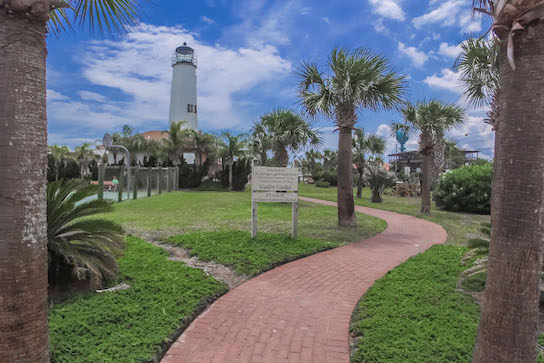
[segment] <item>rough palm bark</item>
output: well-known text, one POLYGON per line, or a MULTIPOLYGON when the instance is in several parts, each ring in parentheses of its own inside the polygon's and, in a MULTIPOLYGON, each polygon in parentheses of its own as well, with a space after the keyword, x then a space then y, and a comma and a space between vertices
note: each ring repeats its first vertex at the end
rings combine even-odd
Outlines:
POLYGON ((229 169, 229 185, 228 192, 233 191, 233 161, 231 160, 230 159, 228 163, 229 169))
POLYGON ((353 171, 352 136, 352 131, 356 121, 356 117, 355 110, 348 107, 339 107, 337 113, 339 129, 338 161, 337 184, 338 218, 338 226, 356 227, 356 218, 354 209, 353 186, 353 171))
POLYGON ((358 198, 362 198, 362 193, 364 182, 363 176, 364 172, 364 167, 363 165, 360 169, 358 166, 358 170, 357 191, 356 197, 358 198))
MULTIPOLYGON (((485 293, 485 303, 482 311, 479 330, 472 362, 536 362, 537 328, 539 301, 540 273, 543 261, 544 219, 544 123, 541 118, 544 113, 544 73, 542 69, 544 62, 544 23, 538 23, 516 33, 515 54, 517 69, 513 71, 506 60, 505 44, 501 50, 503 56, 501 70, 501 92, 499 124, 495 161, 495 171, 493 183, 494 201, 492 212, 493 222, 490 247, 488 276, 485 293)), ((523 5, 532 5, 537 2, 527 1, 523 5)))
POLYGON ((44 18, 30 18, 16 13, 9 15, 0 5, 0 209, 0 362, 48 362, 47 313, 47 258, 46 213, 47 132, 46 106, 46 30, 44 18))
POLYGON ((439 133, 435 138, 435 145, 432 152, 432 159, 431 188, 435 185, 440 175, 445 169, 445 152, 446 146, 445 144, 444 133, 439 133))
POLYGON ((432 154, 434 147, 432 136, 427 133, 423 131, 420 136, 420 153, 423 159, 422 171, 421 194, 421 213, 425 214, 429 214, 431 209, 431 162, 432 154))
POLYGON ((280 145, 276 147, 275 154, 275 158, 276 166, 279 167, 287 167, 289 162, 289 157, 288 152, 285 146, 280 145))

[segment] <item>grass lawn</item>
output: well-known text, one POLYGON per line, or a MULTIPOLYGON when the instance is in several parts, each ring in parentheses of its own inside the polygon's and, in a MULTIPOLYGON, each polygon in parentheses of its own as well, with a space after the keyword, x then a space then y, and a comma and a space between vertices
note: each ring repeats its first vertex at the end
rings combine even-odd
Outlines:
MULTIPOLYGON (((416 197, 410 198, 403 198, 395 196, 383 195, 383 203, 370 203, 370 189, 364 188, 362 198, 355 198, 356 205, 386 210, 414 216, 434 222, 442 226, 448 233, 448 244, 465 244, 468 239, 476 238, 481 235, 479 230, 481 222, 489 222, 489 216, 475 214, 452 212, 438 209, 433 203, 430 215, 422 215, 420 212, 420 198, 416 197)), ((313 185, 300 185, 299 192, 301 196, 333 201, 337 201, 337 190, 335 187, 325 188, 318 188, 313 185)), ((358 213, 357 218, 359 219, 361 215, 358 213)), ((356 188, 353 193, 356 195, 356 188)))
POLYGON ((167 259, 167 253, 161 249, 129 235, 126 239, 126 249, 123 257, 119 259, 120 274, 119 281, 131 285, 131 289, 110 293, 78 294, 61 303, 55 305, 50 311, 49 322, 51 346, 51 361, 56 362, 134 362, 149 361, 159 354, 167 342, 172 339, 180 328, 186 326, 206 305, 227 291, 227 286, 206 275, 203 271, 167 259))
MULTIPOLYGON (((420 198, 405 198, 383 195, 384 203, 378 204, 370 202, 370 192, 365 188, 362 199, 354 198, 357 205, 387 210, 415 216, 434 222, 442 226, 448 233, 447 244, 434 247, 397 267, 376 282, 361 299, 352 317, 351 328, 352 334, 358 338, 352 358, 352 362, 470 362, 479 320, 479 306, 470 296, 456 291, 455 286, 458 275, 469 266, 460 265, 461 258, 468 249, 464 246, 469 239, 484 237, 480 231, 480 222, 489 221, 489 216, 445 211, 434 207, 428 217, 419 214, 420 198)), ((337 201, 336 188, 317 188, 312 185, 305 185, 300 188, 300 195, 321 199, 337 201)), ((467 280, 465 285, 472 289, 481 289, 485 283, 481 276, 467 280)))

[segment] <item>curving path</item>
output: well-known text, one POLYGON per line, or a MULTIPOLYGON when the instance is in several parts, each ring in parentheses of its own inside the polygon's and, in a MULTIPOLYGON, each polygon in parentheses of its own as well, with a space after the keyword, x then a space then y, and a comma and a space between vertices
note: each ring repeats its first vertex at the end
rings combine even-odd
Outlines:
MULTIPOLYGON (((424 251, 434 244, 445 242, 447 235, 444 229, 436 224, 414 217, 376 209, 356 206, 356 211, 383 219, 389 224, 385 231, 369 239, 313 255, 281 266, 256 277, 239 286, 220 298, 195 320, 170 348, 161 362, 167 363, 180 362, 349 362, 349 324, 352 312, 360 298, 371 285, 388 271, 410 257, 424 251)), ((301 197, 301 200, 333 206, 337 203, 301 197)))

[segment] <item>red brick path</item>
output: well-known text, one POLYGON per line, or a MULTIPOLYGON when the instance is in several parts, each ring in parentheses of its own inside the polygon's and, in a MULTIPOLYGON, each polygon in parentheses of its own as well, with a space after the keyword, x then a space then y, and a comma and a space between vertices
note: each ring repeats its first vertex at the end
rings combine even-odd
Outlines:
MULTIPOLYGON (((359 299, 374 282, 388 271, 408 258, 424 251, 432 245, 446 241, 447 234, 440 226, 421 219, 391 212, 356 206, 357 211, 383 219, 388 222, 388 228, 379 235, 363 241, 313 255, 281 266, 250 280, 234 289, 219 299, 206 311, 197 318, 171 347, 161 362, 167 363, 176 362, 349 362, 349 324, 352 312, 359 299)), ((307 198, 299 198, 307 201, 334 206, 336 203, 307 198)))

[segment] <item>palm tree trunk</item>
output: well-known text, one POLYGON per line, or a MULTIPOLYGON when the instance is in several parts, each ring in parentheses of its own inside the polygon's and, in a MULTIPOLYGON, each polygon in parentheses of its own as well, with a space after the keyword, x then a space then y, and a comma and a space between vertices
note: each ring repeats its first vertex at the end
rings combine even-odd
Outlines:
POLYGON ((379 188, 373 188, 372 191, 371 202, 374 203, 382 203, 383 201, 381 197, 379 188))
POLYGON ((433 150, 432 157, 433 157, 433 161, 431 185, 433 188, 436 183, 440 175, 444 171, 445 163, 445 144, 444 135, 442 134, 437 136, 433 150))
POLYGON ((0 122, 2 129, 0 136, 0 277, 0 362, 48 362, 47 311, 47 234, 46 221, 47 142, 46 93, 46 28, 44 20, 33 20, 23 15, 8 16, 5 9, 0 9, 0 122))
POLYGON ((276 163, 277 167, 287 167, 289 162, 289 156, 287 150, 284 146, 278 146, 276 150, 275 155, 276 163))
POLYGON ((358 170, 357 190, 357 198, 362 198, 363 182, 363 172, 362 170, 358 170))
POLYGON ((230 161, 228 165, 229 165, 229 187, 228 191, 233 191, 233 161, 230 161))
POLYGON ((339 133, 338 156, 337 192, 338 208, 338 222, 339 226, 347 226, 352 227, 356 226, 356 218, 354 210, 353 185, 353 175, 352 171, 353 167, 352 158, 352 127, 341 127, 339 133))
POLYGON ((431 153, 426 153, 422 154, 423 160, 422 174, 421 209, 421 213, 425 214, 429 214, 431 209, 431 195, 430 191, 431 177, 430 173, 431 169, 431 153))
POLYGON ((485 293, 485 303, 482 310, 478 335, 472 362, 536 362, 537 327, 539 307, 540 274, 543 262, 544 218, 544 129, 542 118, 544 112, 544 94, 541 89, 544 82, 543 62, 544 56, 544 23, 537 23, 530 26, 528 30, 518 31, 515 38, 516 71, 512 71, 506 60, 506 50, 503 41, 501 73, 501 109, 499 119, 499 134, 493 184, 494 200, 488 274, 485 293))

